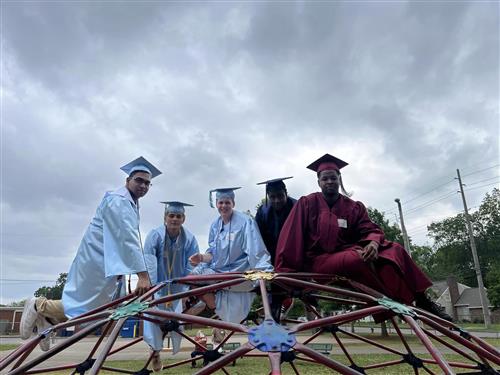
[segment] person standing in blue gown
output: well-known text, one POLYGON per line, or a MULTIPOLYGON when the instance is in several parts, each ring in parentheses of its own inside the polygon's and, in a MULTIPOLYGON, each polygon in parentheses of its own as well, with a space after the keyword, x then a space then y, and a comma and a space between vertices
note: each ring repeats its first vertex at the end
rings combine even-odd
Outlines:
MULTIPOLYGON (((125 186, 105 194, 85 233, 69 271, 61 300, 49 300, 43 297, 35 298, 26 301, 21 320, 20 328, 21 338, 26 339, 32 335, 35 325, 39 333, 54 324, 82 314, 108 303, 122 294, 124 290, 123 275, 136 274, 139 278, 134 292, 139 295, 145 293, 151 286, 143 254, 139 228, 139 199, 146 195, 150 187, 152 179, 162 173, 144 158, 140 157, 120 168, 128 175, 125 186)), ((50 344, 48 337, 40 342, 41 350, 49 350, 50 344)))
MULTIPOLYGON (((169 282, 174 279, 186 276, 193 270, 188 259, 193 255, 199 253, 198 243, 194 235, 183 226, 185 219, 185 207, 193 205, 176 201, 161 202, 165 205, 164 224, 157 228, 150 231, 146 238, 144 250, 147 267, 153 285, 162 282, 169 282)), ((144 339, 153 352, 152 367, 154 371, 160 371, 162 367, 160 353, 163 347, 163 333, 159 325, 148 321, 144 321, 144 339)), ((173 283, 169 283, 154 296, 159 298, 172 294, 183 292, 189 289, 187 285, 173 283)), ((161 309, 179 313, 183 311, 182 299, 157 306, 161 309)), ((171 335, 173 346, 173 354, 177 353, 180 348, 181 335, 173 331, 171 335)))
MULTIPOLYGON (((266 248, 255 221, 250 215, 234 210, 235 202, 234 190, 240 188, 221 188, 210 191, 210 201, 212 208, 212 192, 216 192, 216 206, 220 215, 211 225, 209 236, 209 249, 203 254, 193 255, 190 259, 191 264, 196 266, 192 274, 213 274, 227 272, 242 272, 250 270, 273 271, 269 253, 266 248)), ((222 320, 232 322, 240 322, 248 315, 255 294, 251 292, 253 285, 244 284, 217 291, 215 294, 208 294, 202 297, 209 308, 213 309, 222 320)))

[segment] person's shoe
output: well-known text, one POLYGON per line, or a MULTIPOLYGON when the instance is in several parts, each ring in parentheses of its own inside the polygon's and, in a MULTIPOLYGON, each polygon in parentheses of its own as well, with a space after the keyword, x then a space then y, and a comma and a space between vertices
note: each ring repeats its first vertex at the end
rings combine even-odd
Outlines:
MULTIPOLYGON (((36 326, 38 334, 40 334, 52 327, 52 323, 51 325, 43 316, 39 315, 36 321, 36 326)), ((42 351, 48 351, 50 348, 50 344, 51 332, 46 334, 45 338, 42 339, 39 343, 39 345, 42 351)))
POLYGON ((38 312, 36 310, 36 298, 31 298, 26 300, 24 306, 23 312, 21 317, 20 326, 20 333, 21 339, 25 340, 30 338, 33 334, 33 331, 35 327, 38 316, 38 312))
POLYGON ((450 322, 454 322, 451 316, 446 313, 444 308, 436 303, 432 301, 426 296, 423 297, 417 298, 415 302, 416 307, 418 307, 435 315, 442 319, 446 320, 450 322))
POLYGON ((186 310, 184 312, 185 314, 194 315, 198 315, 205 309, 206 305, 203 301, 200 301, 194 305, 190 307, 186 310))
POLYGON ((159 351, 153 351, 152 361, 151 362, 152 366, 152 370, 155 372, 157 372, 161 371, 163 367, 159 351))

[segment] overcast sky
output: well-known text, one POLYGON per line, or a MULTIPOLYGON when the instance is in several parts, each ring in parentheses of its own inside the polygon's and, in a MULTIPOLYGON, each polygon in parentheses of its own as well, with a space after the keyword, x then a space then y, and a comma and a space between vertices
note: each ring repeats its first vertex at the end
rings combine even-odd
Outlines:
POLYGON ((391 221, 396 221, 394 197, 402 198, 406 224, 414 243, 433 245, 426 235, 426 225, 462 210, 455 170, 462 170, 469 207, 477 207, 486 192, 499 185, 499 7, 498 1, 416 2, 173 2, 1 1, 1 29, 1 303, 22 299, 68 270, 82 236, 104 192, 122 186, 126 177, 118 168, 141 154, 163 171, 141 203, 141 229, 144 234, 162 224, 163 200, 181 200, 196 205, 187 212, 186 227, 196 235, 202 250, 206 249, 208 229, 217 212, 208 206, 208 190, 215 187, 243 186, 237 193, 236 209, 253 211, 265 192, 254 184, 273 177, 294 176, 288 183, 289 194, 295 197, 318 191, 315 174, 304 167, 327 151, 351 163, 342 172, 347 190, 354 192, 353 198, 385 212, 391 221))

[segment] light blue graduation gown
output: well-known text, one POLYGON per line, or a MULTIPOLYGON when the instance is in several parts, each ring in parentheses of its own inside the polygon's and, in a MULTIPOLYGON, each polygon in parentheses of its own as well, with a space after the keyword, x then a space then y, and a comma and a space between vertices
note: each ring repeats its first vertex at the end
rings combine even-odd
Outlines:
POLYGON ((121 187, 115 191, 106 193, 89 225, 81 242, 68 274, 62 297, 65 314, 69 319, 111 302, 114 297, 118 297, 125 289, 117 290, 119 276, 138 273, 146 270, 140 238, 139 225, 139 209, 126 187, 121 187))
MULTIPOLYGON (((173 262, 171 276, 167 271, 167 267, 165 257, 165 224, 149 232, 146 239, 144 251, 148 270, 151 280, 153 284, 177 278, 183 277, 191 273, 192 267, 188 261, 189 257, 199 252, 198 244, 195 236, 183 227, 180 237, 181 246, 176 246, 171 243, 170 248, 175 252, 170 259, 175 258, 173 262)), ((160 327, 156 324, 144 320, 144 341, 150 345, 156 351, 163 349, 163 335, 160 327)), ((162 304, 159 308, 170 311, 181 313, 183 309, 182 300, 175 300, 169 308, 162 304)), ((171 332, 172 343, 173 347, 173 354, 177 353, 180 349, 181 336, 175 332, 171 332)), ((188 290, 189 286, 178 284, 170 284, 170 294, 179 293, 188 290)), ((154 295, 157 299, 167 295, 169 290, 167 285, 154 295)), ((167 236, 167 242, 171 240, 167 236)))
MULTIPOLYGON (((226 272, 242 272, 251 270, 274 271, 270 260, 270 256, 263 241, 256 223, 249 215, 234 210, 229 224, 224 224, 220 216, 211 225, 209 236, 209 248, 206 252, 212 255, 212 261, 208 263, 202 263, 193 270, 193 274, 212 274, 226 272)), ((255 294, 247 291, 253 288, 247 284, 233 287, 216 292, 216 313, 223 320, 238 323, 244 319, 249 313, 255 294)))

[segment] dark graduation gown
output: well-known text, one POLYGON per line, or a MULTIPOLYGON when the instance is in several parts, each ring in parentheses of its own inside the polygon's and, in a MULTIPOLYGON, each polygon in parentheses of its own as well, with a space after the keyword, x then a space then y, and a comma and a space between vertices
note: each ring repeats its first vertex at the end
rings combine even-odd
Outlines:
POLYGON ((330 210, 323 194, 319 192, 300 198, 291 211, 282 229, 276 249, 275 268, 277 272, 288 272, 305 271, 339 275, 359 282, 399 301, 409 304, 415 299, 415 294, 426 290, 432 283, 413 261, 401 245, 385 240, 383 231, 369 219, 367 211, 363 204, 341 195, 330 210), (372 240, 379 244, 379 259, 373 262, 374 267, 370 267, 370 262, 364 262, 358 252, 372 240))
POLYGON ((275 252, 280 232, 290 212, 297 200, 287 196, 287 201, 280 213, 276 212, 269 203, 265 205, 262 205, 258 208, 255 219, 258 225, 262 237, 267 249, 271 256, 271 261, 274 265, 275 259, 275 252))

